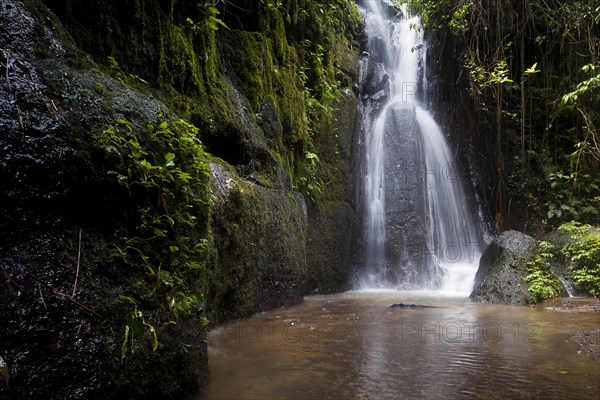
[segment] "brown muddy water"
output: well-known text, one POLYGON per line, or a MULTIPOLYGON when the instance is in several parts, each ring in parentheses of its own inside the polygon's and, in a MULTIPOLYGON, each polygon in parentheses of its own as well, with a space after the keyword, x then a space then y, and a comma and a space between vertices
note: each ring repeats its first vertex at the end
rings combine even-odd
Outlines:
POLYGON ((582 352, 569 338, 572 332, 600 328, 600 313, 556 312, 544 305, 519 307, 472 303, 468 298, 446 296, 432 292, 361 291, 335 295, 306 297, 302 305, 258 314, 248 319, 229 323, 212 330, 209 335, 209 363, 211 374, 207 389, 192 399, 456 399, 471 398, 494 399, 600 399, 600 364, 582 352), (398 303, 432 306, 424 308, 389 307, 398 303))

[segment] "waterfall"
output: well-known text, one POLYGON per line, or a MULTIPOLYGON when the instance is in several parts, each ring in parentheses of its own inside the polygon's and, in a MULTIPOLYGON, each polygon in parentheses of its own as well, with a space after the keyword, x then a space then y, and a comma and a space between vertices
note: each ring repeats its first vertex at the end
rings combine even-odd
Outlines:
POLYGON ((360 81, 359 134, 363 144, 363 162, 361 170, 363 176, 362 195, 364 227, 363 250, 366 267, 359 280, 360 288, 437 289, 460 293, 470 293, 481 253, 482 233, 475 218, 477 214, 467 193, 461 171, 442 131, 425 104, 429 84, 425 78, 426 48, 419 18, 409 16, 405 6, 398 7, 388 0, 364 2, 363 14, 368 38, 365 52, 361 57, 359 72, 360 81))
POLYGON ((572 283, 568 280, 566 279, 562 276, 558 275, 558 278, 567 293, 568 297, 573 298, 571 297, 575 297, 574 294, 574 289, 572 283))

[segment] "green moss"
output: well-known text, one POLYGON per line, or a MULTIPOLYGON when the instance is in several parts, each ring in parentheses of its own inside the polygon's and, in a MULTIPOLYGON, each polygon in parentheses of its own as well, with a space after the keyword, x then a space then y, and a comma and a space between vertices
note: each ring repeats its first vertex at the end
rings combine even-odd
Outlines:
POLYGON ((211 320, 218 322, 233 318, 245 317, 258 310, 280 306, 300 301, 304 288, 303 283, 306 279, 305 252, 305 233, 301 208, 289 193, 263 188, 259 186, 238 181, 227 197, 215 208, 213 216, 213 228, 219 263, 210 274, 210 287, 207 297, 211 306, 211 320))
POLYGON ((275 8, 263 7, 263 11, 260 23, 260 29, 262 32, 269 33, 270 51, 275 57, 277 63, 282 66, 287 66, 289 61, 288 56, 289 51, 288 40, 286 34, 284 21, 280 9, 275 8))
POLYGON ((102 94, 106 88, 103 84, 98 82, 94 85, 94 89, 97 93, 102 94))
POLYGON ((237 78, 237 83, 255 112, 260 111, 260 104, 267 94, 272 92, 271 80, 271 76, 274 72, 274 67, 271 57, 270 52, 265 50, 266 40, 263 34, 255 32, 232 31, 225 34, 226 39, 224 42, 224 55, 230 63, 234 71, 237 78))
MULTIPOLYGON (((261 2, 249 15, 257 21, 245 21, 242 13, 234 26, 252 25, 252 31, 225 28, 207 23, 209 17, 204 6, 171 1, 143 0, 126 0, 120 3, 103 2, 96 6, 69 0, 61 10, 55 5, 57 13, 65 21, 79 45, 92 54, 97 63, 106 64, 108 55, 114 57, 125 74, 137 76, 147 81, 147 85, 125 82, 165 102, 169 113, 186 118, 198 126, 200 139, 218 156, 233 164, 242 176, 251 176, 261 187, 239 181, 239 193, 232 193, 228 202, 217 205, 211 216, 215 239, 208 240, 218 256, 212 260, 211 271, 205 285, 213 303, 210 307, 217 320, 247 315, 265 304, 261 294, 269 283, 268 272, 285 273, 299 282, 305 281, 305 257, 301 250, 305 239, 297 200, 282 189, 306 190, 301 183, 307 176, 329 186, 318 201, 344 202, 353 114, 347 111, 352 106, 339 92, 339 86, 351 86, 358 51, 351 48, 352 35, 359 26, 355 3, 348 1, 327 1, 287 2, 281 7, 270 7, 261 2), (265 102, 272 102, 281 130, 267 138, 255 114, 262 113, 265 102), (307 163, 306 152, 316 153, 322 163, 315 168, 307 163), (289 269, 277 262, 277 257, 288 261, 289 269)), ((104 90, 106 108, 112 103, 110 90, 104 90)), ((297 295, 303 290, 293 287, 286 292, 297 295)))
POLYGON ((275 79, 275 84, 276 104, 278 108, 283 128, 286 145, 292 146, 305 140, 308 135, 308 121, 306 113, 306 103, 305 90, 302 75, 302 68, 295 48, 291 48, 289 53, 290 61, 289 65, 278 70, 275 79))

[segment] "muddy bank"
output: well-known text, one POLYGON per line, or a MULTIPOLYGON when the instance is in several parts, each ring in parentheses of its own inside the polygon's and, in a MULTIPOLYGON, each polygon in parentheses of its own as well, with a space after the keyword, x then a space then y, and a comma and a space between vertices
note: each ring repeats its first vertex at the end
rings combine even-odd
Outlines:
POLYGON ((579 345, 583 352, 590 356, 595 360, 600 363, 600 329, 590 331, 578 332, 571 335, 571 340, 572 340, 579 345))
MULTIPOLYGON (((553 311, 563 313, 593 313, 597 314, 600 323, 600 300, 591 298, 571 298, 569 299, 558 299, 547 302, 548 306, 546 308, 553 311)), ((579 345, 581 351, 600 363, 600 329, 576 332, 570 335, 570 339, 579 345)))

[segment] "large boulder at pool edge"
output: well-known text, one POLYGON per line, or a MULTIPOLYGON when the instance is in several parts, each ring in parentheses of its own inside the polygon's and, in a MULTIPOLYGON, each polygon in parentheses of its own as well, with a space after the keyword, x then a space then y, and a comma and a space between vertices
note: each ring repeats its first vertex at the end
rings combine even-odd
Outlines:
POLYGON ((532 237, 517 231, 510 230, 502 233, 486 248, 481 258, 478 270, 475 279, 474 287, 470 297, 473 301, 512 305, 521 305, 529 302, 530 296, 528 285, 524 280, 527 275, 527 261, 533 257, 536 249, 536 240, 532 237))

